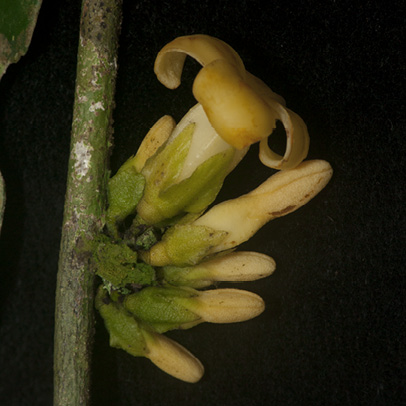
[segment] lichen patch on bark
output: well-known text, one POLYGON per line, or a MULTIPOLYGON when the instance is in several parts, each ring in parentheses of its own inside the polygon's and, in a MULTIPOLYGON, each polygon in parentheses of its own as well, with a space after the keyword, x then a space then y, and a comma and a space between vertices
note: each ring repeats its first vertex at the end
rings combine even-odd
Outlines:
POLYGON ((73 157, 74 163, 74 170, 73 177, 80 179, 86 176, 90 167, 90 161, 92 156, 91 153, 93 150, 93 146, 89 145, 82 141, 78 141, 74 146, 72 150, 73 157))

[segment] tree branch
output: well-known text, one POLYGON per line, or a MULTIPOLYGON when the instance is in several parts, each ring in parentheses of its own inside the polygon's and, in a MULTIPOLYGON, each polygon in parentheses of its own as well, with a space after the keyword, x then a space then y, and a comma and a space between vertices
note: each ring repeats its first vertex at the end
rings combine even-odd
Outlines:
POLYGON ((86 259, 77 248, 82 238, 90 238, 103 227, 103 217, 106 199, 108 153, 112 135, 112 116, 117 66, 118 35, 121 23, 121 0, 83 0, 80 31, 75 98, 68 174, 56 293, 54 365, 54 406, 71 405, 87 405, 89 401, 90 383, 90 364, 94 325, 94 275, 88 268, 86 259))

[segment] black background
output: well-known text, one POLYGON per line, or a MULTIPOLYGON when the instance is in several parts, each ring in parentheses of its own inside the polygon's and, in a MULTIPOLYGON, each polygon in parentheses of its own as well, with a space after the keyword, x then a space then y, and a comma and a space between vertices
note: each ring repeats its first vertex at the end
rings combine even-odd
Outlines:
MULTIPOLYGON (((199 384, 184 384, 161 372, 146 359, 136 359, 108 346, 108 337, 98 319, 94 359, 92 397, 94 405, 399 405, 404 404, 405 361, 404 190, 402 182, 405 168, 404 60, 400 50, 405 40, 401 0, 388 3, 377 1, 305 1, 300 2, 220 1, 126 1, 120 46, 115 119, 115 148, 110 162, 113 172, 134 151, 149 128, 164 114, 172 114, 178 121, 194 103, 190 86, 199 66, 188 61, 182 86, 174 92, 164 88, 153 75, 153 61, 160 48, 177 36, 198 33, 219 37, 237 50, 249 71, 264 80, 273 90, 284 96, 289 107, 303 117, 312 136, 309 157, 326 159, 334 166, 334 177, 323 192, 301 210, 270 223, 241 248, 267 253, 275 258, 278 270, 269 278, 240 286, 262 295, 268 306, 263 314, 250 322, 231 325, 200 325, 191 330, 168 334, 193 352, 204 364, 207 372, 199 384)), ((80 13, 80 1, 44 1, 29 53, 18 63, 10 67, 0 83, 0 168, 6 181, 8 197, 0 248, 1 267, 0 286, 0 405, 52 405, 52 367, 54 296, 69 147, 80 13)), ((255 145, 244 162, 227 180, 219 199, 237 196, 255 187, 273 172, 259 165, 255 145)))

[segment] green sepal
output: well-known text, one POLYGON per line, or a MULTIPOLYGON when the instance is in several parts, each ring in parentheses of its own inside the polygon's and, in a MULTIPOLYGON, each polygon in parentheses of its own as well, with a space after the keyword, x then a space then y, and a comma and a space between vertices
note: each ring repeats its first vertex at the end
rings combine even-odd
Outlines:
POLYGON ((106 219, 110 231, 115 229, 117 223, 123 221, 126 217, 135 212, 138 203, 142 197, 145 185, 145 180, 144 176, 137 172, 132 163, 133 157, 124 163, 117 173, 109 180, 108 187, 108 202, 109 204, 106 219))
POLYGON ((126 287, 130 285, 141 286, 154 284, 155 278, 155 271, 153 267, 145 263, 137 262, 137 253, 122 242, 114 243, 104 236, 100 236, 92 242, 93 252, 92 259, 96 274, 102 278, 107 288, 119 290, 124 294, 130 292, 126 287))
POLYGON ((136 319, 149 326, 158 333, 162 333, 174 329, 185 329, 190 328, 202 322, 199 316, 189 310, 184 306, 179 303, 178 299, 188 299, 192 300, 198 293, 192 289, 188 289, 166 286, 164 287, 147 287, 136 293, 128 295, 124 298, 123 305, 136 319))
POLYGON ((149 224, 156 224, 165 219, 173 217, 177 214, 176 210, 171 209, 170 205, 168 206, 167 202, 159 198, 160 192, 166 189, 174 183, 181 172, 191 144, 195 125, 192 123, 187 126, 172 142, 163 144, 152 157, 147 160, 142 172, 146 179, 145 191, 141 200, 137 208, 138 214, 149 224))
POLYGON ((176 225, 168 229, 164 235, 160 243, 155 246, 158 247, 161 243, 165 251, 166 256, 170 259, 172 265, 182 266, 189 265, 194 265, 201 261, 208 253, 211 248, 221 243, 222 240, 226 237, 227 233, 226 231, 217 230, 204 226, 199 226, 191 224, 185 224, 183 225, 176 225))
POLYGON ((134 356, 144 356, 147 352, 147 346, 139 324, 124 308, 120 303, 113 301, 103 287, 100 286, 97 293, 95 301, 95 305, 102 317, 110 336, 110 346, 124 350, 134 356))
POLYGON ((160 200, 167 203, 174 212, 198 213, 206 209, 209 204, 212 203, 220 190, 234 154, 234 150, 230 148, 213 156, 197 167, 191 176, 161 192, 159 195, 160 200))
POLYGON ((163 280, 172 285, 177 286, 182 286, 194 288, 199 289, 212 285, 214 282, 207 277, 207 271, 204 267, 196 266, 183 267, 175 266, 166 266, 161 268, 157 271, 157 275, 158 279, 163 280))
POLYGON ((176 137, 174 141, 164 147, 158 154, 148 161, 142 173, 147 177, 146 186, 144 195, 138 207, 138 214, 150 224, 158 224, 167 225, 177 223, 186 213, 199 213, 207 208, 214 200, 220 190, 234 155, 234 150, 230 148, 211 157, 197 167, 190 177, 178 183, 176 181, 180 174, 191 143, 195 126, 191 123, 176 137))

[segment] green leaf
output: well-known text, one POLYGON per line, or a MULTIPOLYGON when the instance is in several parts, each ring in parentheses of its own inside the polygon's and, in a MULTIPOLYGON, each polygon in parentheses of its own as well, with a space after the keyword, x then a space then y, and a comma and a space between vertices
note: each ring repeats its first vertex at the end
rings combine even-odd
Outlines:
POLYGON ((0 5, 0 79, 10 64, 16 62, 27 52, 37 20, 38 15, 41 5, 42 0, 1 0, 0 5))

